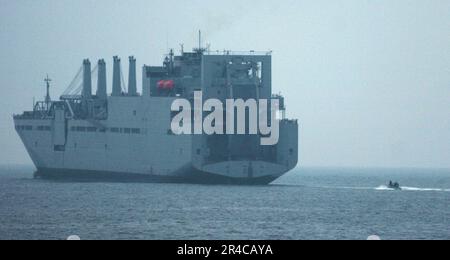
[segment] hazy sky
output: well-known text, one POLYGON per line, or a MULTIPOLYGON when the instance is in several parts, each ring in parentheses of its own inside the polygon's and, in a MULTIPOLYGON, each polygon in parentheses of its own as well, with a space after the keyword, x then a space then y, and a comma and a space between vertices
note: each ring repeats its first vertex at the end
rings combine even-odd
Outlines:
POLYGON ((450 0, 409 1, 393 0, 303 1, 256 1, 203 0, 191 1, 169 0, 128 1, 38 0, 0 0, 0 88, 1 92, 0 129, 0 164, 31 163, 13 127, 12 114, 31 109, 33 97, 42 99, 44 95, 44 78, 47 72, 53 80, 52 97, 59 96, 69 84, 85 58, 90 58, 94 64, 98 58, 105 58, 108 66, 108 83, 110 85, 112 56, 120 55, 126 68, 128 55, 135 55, 139 66, 145 64, 160 65, 168 45, 178 50, 180 43, 185 43, 185 48, 195 47, 198 28, 202 30, 212 49, 253 50, 273 50, 273 86, 275 92, 282 92, 287 98, 288 116, 300 119, 300 165, 315 166, 450 167, 450 0))

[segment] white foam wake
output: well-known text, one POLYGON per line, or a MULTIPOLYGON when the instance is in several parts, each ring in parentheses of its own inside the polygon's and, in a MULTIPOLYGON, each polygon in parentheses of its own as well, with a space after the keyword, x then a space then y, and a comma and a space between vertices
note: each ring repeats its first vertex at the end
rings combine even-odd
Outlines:
POLYGON ((385 185, 382 185, 374 189, 377 190, 381 190, 379 191, 387 190, 392 191, 395 189, 390 188, 385 185))
POLYGON ((450 190, 446 189, 432 188, 425 188, 409 187, 402 187, 403 190, 410 191, 439 191, 443 192, 441 191, 446 191, 446 192, 450 191, 450 190))
MULTIPOLYGON (((402 186, 401 189, 403 191, 428 191, 445 192, 450 192, 450 189, 431 188, 423 188, 402 186)), ((377 190, 381 191, 385 190, 390 191, 394 191, 394 189, 390 188, 385 185, 382 185, 374 189, 377 190)))

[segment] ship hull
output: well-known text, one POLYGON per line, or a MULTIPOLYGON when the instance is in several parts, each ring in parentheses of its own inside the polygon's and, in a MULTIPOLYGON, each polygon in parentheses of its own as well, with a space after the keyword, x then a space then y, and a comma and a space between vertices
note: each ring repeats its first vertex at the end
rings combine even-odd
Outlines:
POLYGON ((84 170, 63 169, 40 168, 34 173, 34 177, 48 180, 74 182, 109 182, 132 183, 175 183, 198 184, 225 185, 268 185, 280 176, 273 176, 273 175, 251 178, 238 178, 230 177, 199 171, 193 168, 189 169, 182 175, 175 176, 143 174, 136 173, 116 172, 84 170))
MULTIPOLYGON (((166 67, 143 66, 143 95, 119 93, 120 89, 110 96, 105 93, 105 86, 101 89, 102 95, 91 96, 91 69, 88 59, 83 62, 83 95, 63 95, 59 101, 38 102, 31 111, 26 111, 22 114, 13 116, 16 130, 37 170, 36 177, 60 180, 89 181, 141 182, 252 185, 267 185, 297 166, 298 158, 298 121, 284 118, 284 98, 272 95, 271 78, 271 55, 202 55, 198 53, 191 53, 180 58, 175 65, 177 73, 169 75, 166 67), (250 111, 262 113, 261 109, 248 109, 234 128, 249 128, 244 134, 234 133, 220 134, 220 130, 212 134, 197 130, 194 122, 195 134, 188 131, 178 135, 173 131, 175 119, 184 112, 202 110, 202 102, 213 99, 225 105, 227 101, 239 100, 272 102, 277 98, 282 119, 277 120, 266 118, 266 125, 271 121, 271 131, 263 134, 250 131, 250 111), (179 85, 175 90, 157 88, 161 82, 179 85), (262 139, 270 136, 278 141, 271 145, 263 145, 262 139), (174 107, 183 110, 176 114, 174 107), (198 103, 199 91, 202 98, 198 103)), ((228 127, 226 122, 215 119, 213 128, 228 127)), ((102 73, 97 78, 105 80, 104 61, 99 60, 102 73)), ((240 102, 236 102, 236 112, 247 110, 246 102, 238 109, 240 102)), ((120 69, 120 59, 114 57, 114 67, 120 69)), ((197 120, 194 112, 194 121, 207 122, 203 115, 197 120)), ((182 119, 182 126, 190 119, 182 119)), ((115 70, 116 76, 120 74, 115 70)))

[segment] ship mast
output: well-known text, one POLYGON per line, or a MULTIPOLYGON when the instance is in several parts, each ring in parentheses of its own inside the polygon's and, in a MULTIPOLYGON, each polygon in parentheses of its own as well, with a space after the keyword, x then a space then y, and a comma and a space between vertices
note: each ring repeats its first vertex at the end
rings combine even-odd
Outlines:
POLYGON ((200 54, 203 54, 206 50, 206 48, 203 48, 202 45, 202 34, 201 30, 199 30, 198 35, 198 48, 194 48, 194 51, 200 54))
POLYGON ((49 77, 47 73, 47 77, 43 80, 46 82, 46 94, 45 101, 47 109, 48 111, 49 107, 51 101, 50 92, 50 82, 52 81, 49 77))
POLYGON ((199 37, 198 41, 199 39, 199 48, 198 46, 199 50, 202 50, 202 37, 201 30, 199 30, 199 34, 198 39, 199 37))

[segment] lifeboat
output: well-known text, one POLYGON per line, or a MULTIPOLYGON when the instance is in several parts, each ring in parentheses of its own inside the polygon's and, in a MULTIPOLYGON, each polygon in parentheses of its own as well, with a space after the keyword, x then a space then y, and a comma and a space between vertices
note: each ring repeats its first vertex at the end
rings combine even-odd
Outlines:
POLYGON ((175 85, 173 80, 167 80, 164 82, 164 86, 163 88, 167 90, 171 90, 175 88, 174 87, 175 85))
POLYGON ((157 88, 160 90, 170 90, 174 89, 175 85, 174 81, 172 80, 161 80, 157 82, 157 88))

